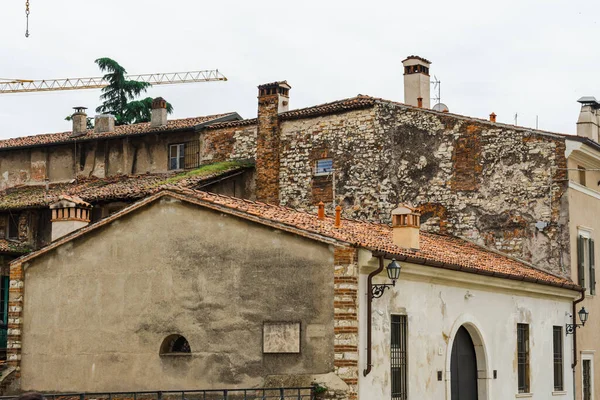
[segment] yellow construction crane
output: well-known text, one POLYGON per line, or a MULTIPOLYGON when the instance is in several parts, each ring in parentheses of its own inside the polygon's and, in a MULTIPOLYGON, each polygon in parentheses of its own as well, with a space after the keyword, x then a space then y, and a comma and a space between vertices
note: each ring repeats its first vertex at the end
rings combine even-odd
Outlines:
MULTIPOLYGON (((93 89, 106 87, 109 83, 101 77, 92 77, 90 78, 74 78, 39 80, 11 79, 0 78, 0 94, 33 92, 54 91, 88 89, 93 89)), ((156 85, 219 81, 227 81, 227 78, 217 70, 205 70, 201 71, 194 71, 167 73, 159 73, 135 75, 128 75, 126 80, 132 80, 145 82, 156 85)))

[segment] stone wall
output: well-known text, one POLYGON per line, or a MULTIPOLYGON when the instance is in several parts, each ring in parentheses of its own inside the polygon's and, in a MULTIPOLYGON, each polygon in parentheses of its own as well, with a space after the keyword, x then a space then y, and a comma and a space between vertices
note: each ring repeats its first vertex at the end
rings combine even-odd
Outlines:
POLYGON ((254 160, 256 156, 256 142, 257 128, 256 124, 246 125, 241 125, 238 123, 225 123, 223 124, 217 124, 217 128, 208 127, 202 132, 201 139, 202 143, 201 158, 203 163, 217 162, 231 159, 254 160))
POLYGON ((281 122, 282 139, 281 147, 280 198, 283 205, 314 211, 314 203, 329 198, 323 186, 322 178, 313 176, 314 164, 324 153, 332 158, 335 172, 330 177, 333 202, 327 205, 330 212, 337 203, 343 206, 345 216, 389 223, 391 210, 402 201, 423 208, 423 229, 460 236, 530 261, 552 272, 566 274, 569 267, 566 184, 564 148, 564 137, 409 107, 389 102, 378 102, 375 107, 343 113, 281 122), (545 225, 540 231, 534 226, 539 222, 545 225))

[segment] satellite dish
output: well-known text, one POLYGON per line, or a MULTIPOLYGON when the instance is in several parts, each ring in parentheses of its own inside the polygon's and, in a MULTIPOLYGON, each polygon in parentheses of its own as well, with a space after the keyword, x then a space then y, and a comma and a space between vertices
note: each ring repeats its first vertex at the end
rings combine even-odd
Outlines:
POLYGON ((433 110, 440 112, 449 112, 449 108, 443 103, 439 103, 435 105, 434 104, 433 110))

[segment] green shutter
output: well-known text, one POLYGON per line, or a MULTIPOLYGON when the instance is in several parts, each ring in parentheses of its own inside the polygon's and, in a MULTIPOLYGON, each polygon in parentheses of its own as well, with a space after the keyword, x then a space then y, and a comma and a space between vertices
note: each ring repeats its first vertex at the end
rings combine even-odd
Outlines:
POLYGON ((590 280, 589 284, 590 288, 590 295, 594 295, 595 293, 595 283, 596 285, 595 276, 595 260, 594 241, 593 239, 589 239, 589 253, 590 261, 589 259, 590 265, 590 280))
POLYGON ((584 267, 585 269, 584 254, 584 238, 581 236, 577 236, 577 261, 578 279, 578 283, 581 287, 585 287, 585 272, 584 267))

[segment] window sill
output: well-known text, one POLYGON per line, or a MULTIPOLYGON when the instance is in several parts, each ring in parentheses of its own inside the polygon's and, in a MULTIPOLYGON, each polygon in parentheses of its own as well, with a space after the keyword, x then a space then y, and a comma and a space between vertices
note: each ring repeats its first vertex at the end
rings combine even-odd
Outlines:
POLYGON ((319 177, 324 177, 332 175, 332 172, 324 172, 320 173, 314 173, 314 175, 312 176, 319 177))
POLYGON ((565 391, 553 391, 552 394, 552 396, 560 396, 567 395, 567 392, 565 391))
POLYGON ((514 396, 517 398, 529 398, 533 397, 533 393, 518 393, 514 396))

